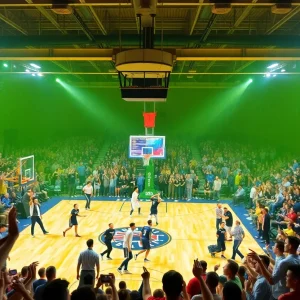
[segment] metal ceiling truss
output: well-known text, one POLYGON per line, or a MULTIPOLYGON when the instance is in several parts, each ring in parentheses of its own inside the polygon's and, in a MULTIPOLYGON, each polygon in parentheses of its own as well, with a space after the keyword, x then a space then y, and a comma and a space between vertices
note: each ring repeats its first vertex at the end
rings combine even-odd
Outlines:
MULTIPOLYGON (((233 34, 234 32, 240 25, 249 14, 251 10, 254 6, 253 5, 249 5, 244 9, 242 13, 235 22, 233 26, 228 32, 228 34, 233 34)), ((252 4, 256 4, 259 0, 252 0, 252 4)))
MULTIPOLYGON (((81 3, 79 0, 75 0, 74 2, 69 4, 70 6, 75 7, 85 6, 104 7, 114 7, 118 6, 127 7, 132 7, 132 3, 127 1, 109 0, 105 0, 101 1, 97 0, 86 0, 85 3, 81 3)), ((205 0, 203 3, 199 2, 177 1, 175 0, 171 2, 166 2, 163 0, 158 0, 157 6, 172 7, 178 7, 178 6, 190 8, 202 6, 214 6, 214 1, 205 0)), ((238 7, 249 6, 266 7, 270 7, 275 4, 276 4, 276 0, 270 1, 267 0, 258 2, 253 4, 251 0, 233 0, 231 4, 233 7, 238 6, 238 7)), ((29 5, 24 4, 24 0, 3 0, 0 2, 0 6, 15 7, 26 7, 29 5)), ((53 4, 51 0, 33 0, 34 3, 29 6, 49 7, 53 4)), ((295 0, 290 4, 293 6, 300 6, 300 0, 295 0)))
MULTIPOLYGON (((275 59, 279 61, 300 61, 300 48, 200 48, 194 49, 165 49, 165 51, 172 53, 177 61, 269 61, 275 59)), ((32 60, 49 61, 108 61, 112 61, 114 55, 120 51, 120 49, 104 49, 86 48, 76 49, 50 48, 30 49, 24 48, 22 49, 0 49, 0 60, 5 60, 9 61, 13 60, 24 61, 32 60)))
POLYGON ((24 30, 22 25, 17 23, 14 19, 13 21, 13 17, 10 12, 5 9, 4 10, 4 14, 0 12, 0 20, 1 20, 12 27, 13 28, 25 35, 28 35, 28 33, 25 29, 24 30))
MULTIPOLYGON (((95 10, 92 6, 88 6, 89 11, 90 13, 93 17, 95 21, 103 35, 107 35, 107 32, 104 26, 98 16, 95 10)), ((84 0, 79 0, 81 4, 86 4, 86 1, 84 0)))
MULTIPOLYGON (((202 6, 199 5, 195 12, 192 13, 191 18, 191 26, 189 31, 189 35, 192 35, 199 18, 201 12, 202 6)), ((199 4, 201 4, 205 1, 203 0, 199 0, 199 4)))
MULTIPOLYGON (((33 5, 44 17, 50 21, 55 28, 59 30, 62 34, 66 35, 67 33, 67 31, 61 27, 57 21, 56 22, 55 18, 52 13, 51 13, 42 6, 36 6, 36 2, 35 4, 32 0, 25 0, 28 4, 26 5, 33 5)), ((1 7, 1 3, 0 5, 1 7)))

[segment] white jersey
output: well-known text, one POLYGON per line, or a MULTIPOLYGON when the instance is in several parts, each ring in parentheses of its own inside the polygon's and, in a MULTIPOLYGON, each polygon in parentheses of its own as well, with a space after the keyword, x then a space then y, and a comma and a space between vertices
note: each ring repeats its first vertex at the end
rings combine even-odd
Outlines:
POLYGON ((89 195, 93 194, 93 187, 91 186, 85 185, 83 188, 84 193, 87 194, 91 194, 89 195))
POLYGON ((133 209, 140 208, 140 203, 138 199, 138 195, 139 195, 135 190, 132 194, 131 202, 132 208, 133 209))
POLYGON ((128 247, 132 248, 131 247, 133 236, 133 232, 130 227, 126 232, 124 236, 123 244, 123 248, 130 248, 128 247))

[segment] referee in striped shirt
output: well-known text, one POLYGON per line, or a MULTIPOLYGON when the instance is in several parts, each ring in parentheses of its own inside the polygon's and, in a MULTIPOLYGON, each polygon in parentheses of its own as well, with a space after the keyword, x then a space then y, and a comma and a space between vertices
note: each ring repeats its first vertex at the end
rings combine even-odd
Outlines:
POLYGON ((94 245, 93 239, 89 239, 86 244, 87 244, 88 248, 87 250, 81 252, 78 259, 77 270, 77 280, 81 279, 80 280, 79 283, 79 287, 83 286, 84 284, 84 280, 85 276, 89 274, 93 276, 94 279, 99 277, 100 265, 99 260, 99 256, 93 249, 93 243, 94 245), (95 266, 97 273, 95 277, 95 266), (80 268, 81 268, 80 276, 79 274, 80 268))

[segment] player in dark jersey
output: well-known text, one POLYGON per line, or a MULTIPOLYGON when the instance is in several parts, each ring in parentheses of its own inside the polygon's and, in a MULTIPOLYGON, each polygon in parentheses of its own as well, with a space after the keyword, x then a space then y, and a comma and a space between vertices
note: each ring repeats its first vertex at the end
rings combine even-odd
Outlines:
MULTIPOLYGON (((224 255, 224 251, 226 250, 225 242, 226 238, 226 229, 224 228, 225 226, 225 222, 221 222, 220 226, 216 233, 217 238, 217 242, 218 250, 217 252, 221 252, 221 258, 227 259, 226 258, 224 255)), ((211 256, 214 257, 216 252, 215 253, 211 253, 211 256)))
POLYGON ((144 262, 149 262, 149 260, 147 258, 149 254, 150 250, 150 246, 152 231, 152 220, 148 220, 148 226, 144 226, 141 231, 140 234, 140 240, 143 248, 140 252, 135 255, 134 254, 135 261, 139 255, 143 253, 146 252, 144 260, 144 262))
POLYGON ((100 253, 101 258, 103 259, 103 257, 107 252, 107 259, 109 260, 113 259, 110 256, 110 254, 112 250, 112 245, 111 243, 115 234, 115 231, 113 223, 110 223, 109 226, 109 228, 105 231, 104 236, 104 241, 107 248, 104 252, 100 253))
POLYGON ((149 199, 153 202, 152 203, 150 209, 150 213, 148 219, 148 220, 152 220, 153 215, 154 216, 156 221, 156 225, 158 225, 158 218, 157 216, 158 212, 157 208, 159 204, 162 200, 160 196, 160 193, 158 193, 154 195, 149 199))
POLYGON ((63 236, 65 237, 66 232, 72 228, 74 225, 75 231, 75 236, 77 237, 81 237, 78 234, 78 226, 77 217, 86 217, 83 215, 79 215, 79 213, 78 204, 74 204, 74 206, 71 212, 71 214, 69 220, 69 227, 64 231, 63 232, 63 236))

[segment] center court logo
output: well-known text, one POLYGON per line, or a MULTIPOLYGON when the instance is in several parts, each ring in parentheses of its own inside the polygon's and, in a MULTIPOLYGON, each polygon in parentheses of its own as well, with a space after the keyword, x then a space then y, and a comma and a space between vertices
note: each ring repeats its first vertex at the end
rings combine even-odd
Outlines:
MULTIPOLYGON (((152 249, 158 248, 167 245, 171 240, 171 236, 167 233, 166 232, 159 229, 153 228, 152 229, 152 239, 150 245, 152 249)), ((124 227, 120 228, 115 228, 115 233, 114 238, 115 242, 112 242, 112 247, 115 248, 119 249, 123 249, 123 242, 124 236, 128 228, 127 227, 124 227)), ((142 228, 143 227, 137 227, 134 232, 132 244, 132 249, 135 250, 141 250, 142 248, 141 244, 140 243, 140 232, 142 228)), ((99 235, 99 241, 104 244, 104 232, 99 235)))

